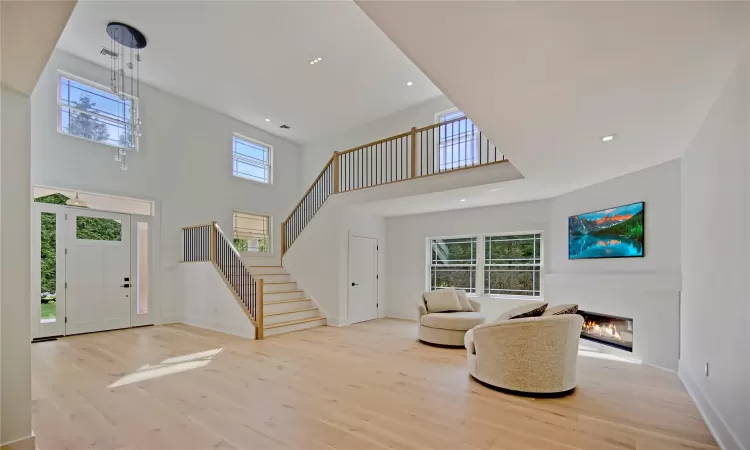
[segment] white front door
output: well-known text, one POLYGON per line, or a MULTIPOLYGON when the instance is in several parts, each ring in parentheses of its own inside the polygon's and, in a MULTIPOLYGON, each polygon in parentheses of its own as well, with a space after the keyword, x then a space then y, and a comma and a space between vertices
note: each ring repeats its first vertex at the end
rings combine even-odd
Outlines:
POLYGON ((349 323, 354 323, 377 319, 377 239, 355 236, 351 236, 349 243, 348 315, 349 323))
POLYGON ((69 212, 68 221, 66 267, 66 335, 131 327, 131 306, 130 221, 130 215, 94 211, 74 210, 69 212))

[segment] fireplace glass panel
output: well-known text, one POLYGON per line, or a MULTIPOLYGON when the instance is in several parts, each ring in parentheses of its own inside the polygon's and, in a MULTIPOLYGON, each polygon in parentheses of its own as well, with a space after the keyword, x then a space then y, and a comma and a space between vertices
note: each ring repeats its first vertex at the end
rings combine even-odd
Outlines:
POLYGON ((632 352, 633 348, 633 320, 629 318, 614 316, 605 314, 579 310, 578 314, 584 317, 584 323, 581 335, 582 338, 632 352))

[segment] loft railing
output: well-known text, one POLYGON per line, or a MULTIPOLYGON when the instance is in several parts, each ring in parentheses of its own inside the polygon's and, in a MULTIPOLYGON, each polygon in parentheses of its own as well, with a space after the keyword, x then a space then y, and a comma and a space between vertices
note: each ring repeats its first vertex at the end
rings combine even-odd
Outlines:
POLYGON ((317 212, 331 195, 469 168, 504 162, 505 158, 483 133, 466 116, 419 128, 341 152, 334 152, 320 173, 281 226, 282 240, 282 255, 290 248, 317 212))
POLYGON ((211 262, 222 277, 225 283, 243 309, 255 328, 255 339, 263 339, 263 280, 252 276, 244 264, 240 255, 230 240, 224 234, 216 222, 210 224, 186 227, 182 229, 183 239, 183 262, 211 262))

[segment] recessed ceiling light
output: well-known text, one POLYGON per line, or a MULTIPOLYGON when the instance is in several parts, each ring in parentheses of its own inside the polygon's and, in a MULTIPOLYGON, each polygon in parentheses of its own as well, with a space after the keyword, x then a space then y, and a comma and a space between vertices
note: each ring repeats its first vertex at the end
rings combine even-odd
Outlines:
POLYGON ((490 189, 489 192, 494 192, 499 191, 503 188, 493 188, 495 189, 490 189))
POLYGON ((409 86, 412 86, 413 84, 414 83, 410 81, 406 83, 408 87, 409 86))
POLYGON ((615 139, 616 135, 606 135, 608 136, 604 136, 601 138, 602 142, 607 142, 611 141, 615 139))
POLYGON ((322 61, 323 58, 322 57, 318 57, 314 59, 309 61, 309 64, 313 65, 322 61))
POLYGON ((315 60, 311 60, 309 63, 309 64, 313 65, 317 62, 315 60))
POLYGON ((466 199, 460 199, 460 202, 466 202, 466 199))
POLYGON ((269 122, 272 120, 268 118, 267 119, 266 117, 265 122, 269 122))

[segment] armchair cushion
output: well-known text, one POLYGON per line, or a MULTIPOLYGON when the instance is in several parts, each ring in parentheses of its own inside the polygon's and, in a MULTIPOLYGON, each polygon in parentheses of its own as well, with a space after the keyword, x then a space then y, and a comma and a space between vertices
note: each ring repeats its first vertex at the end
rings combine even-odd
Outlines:
POLYGON ((457 297, 461 306, 461 311, 468 312, 474 312, 475 310, 473 307, 465 290, 456 290, 457 297))
POLYGON ((557 305, 547 308, 542 315, 543 316, 561 315, 568 314, 573 314, 577 313, 578 308, 578 304, 564 304, 562 305, 557 305))
POLYGON ((424 292, 423 296, 428 313, 438 313, 454 311, 461 311, 462 308, 455 290, 455 289, 451 287, 428 292, 424 292))
POLYGON ((444 313, 431 313, 421 316, 420 323, 424 326, 432 328, 463 331, 468 330, 485 322, 486 317, 482 314, 477 312, 448 312, 444 313))
POLYGON ((532 301, 511 309, 502 314, 495 319, 495 322, 500 322, 508 320, 512 317, 516 316, 519 314, 526 313, 531 310, 544 306, 546 310, 547 303, 536 301, 532 301))

